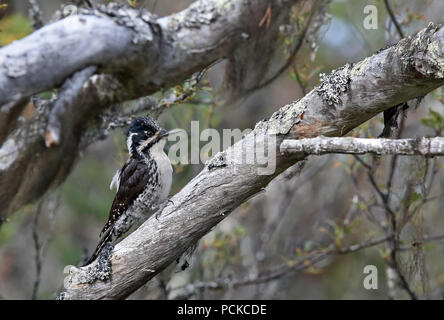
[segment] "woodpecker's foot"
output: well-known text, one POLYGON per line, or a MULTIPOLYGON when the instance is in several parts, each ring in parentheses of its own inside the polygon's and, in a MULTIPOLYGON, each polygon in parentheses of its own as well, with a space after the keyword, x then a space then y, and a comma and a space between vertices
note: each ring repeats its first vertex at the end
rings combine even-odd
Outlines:
POLYGON ((188 261, 187 260, 183 260, 183 262, 181 258, 177 258, 176 260, 176 264, 180 264, 179 268, 181 269, 179 270, 178 270, 174 273, 176 273, 186 270, 190 265, 188 261))
POLYGON ((174 202, 171 200, 169 199, 165 201, 158 206, 158 210, 155 212, 155 216, 156 220, 159 220, 159 216, 160 217, 162 212, 164 209, 168 204, 168 203, 172 203, 174 206, 174 202))
POLYGON ((180 268, 181 268, 181 272, 182 271, 186 270, 189 266, 189 265, 188 261, 185 260, 183 264, 182 264, 180 268))
POLYGON ((110 257, 114 246, 109 243, 104 246, 99 255, 97 259, 97 263, 92 269, 88 271, 90 278, 90 283, 94 282, 98 279, 102 281, 105 281, 111 277, 111 271, 112 273, 110 257))
POLYGON ((190 265, 190 263, 192 260, 193 254, 197 246, 197 244, 193 244, 195 245, 192 245, 183 253, 181 257, 177 258, 177 260, 176 261, 179 266, 180 270, 176 271, 178 272, 186 270, 190 265))

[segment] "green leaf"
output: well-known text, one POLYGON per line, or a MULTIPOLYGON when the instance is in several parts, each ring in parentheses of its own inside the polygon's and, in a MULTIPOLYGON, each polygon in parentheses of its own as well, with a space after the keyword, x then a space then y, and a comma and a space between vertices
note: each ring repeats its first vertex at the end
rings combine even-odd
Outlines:
POLYGON ((423 118, 420 120, 423 125, 429 127, 433 129, 435 129, 435 124, 433 120, 429 118, 423 118))
POLYGON ((443 131, 444 127, 444 120, 441 114, 431 109, 429 111, 429 117, 425 118, 423 118, 420 120, 423 125, 432 129, 438 134, 443 131))
POLYGON ((443 122, 443 117, 437 112, 431 109, 429 111, 430 115, 434 120, 435 122, 441 126, 442 126, 443 122))
POLYGON ((411 196, 410 203, 411 204, 415 203, 417 201, 421 198, 421 195, 419 193, 415 192, 413 192, 411 196))
POLYGON ((0 46, 4 46, 9 44, 14 41, 24 37, 32 32, 32 28, 29 23, 29 22, 26 18, 19 14, 13 14, 5 17, 0 20, 0 46))

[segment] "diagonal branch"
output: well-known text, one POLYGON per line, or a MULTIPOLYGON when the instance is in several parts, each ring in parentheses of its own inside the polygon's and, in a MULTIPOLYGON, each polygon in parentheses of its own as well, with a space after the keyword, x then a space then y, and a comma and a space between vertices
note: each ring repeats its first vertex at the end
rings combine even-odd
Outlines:
POLYGON ((237 207, 252 196, 264 189, 271 180, 288 167, 306 158, 303 152, 285 156, 279 152, 279 146, 284 139, 317 137, 321 135, 332 136, 341 136, 372 117, 396 104, 421 96, 444 84, 444 45, 444 27, 431 25, 416 35, 402 40, 396 45, 386 49, 351 66, 347 65, 323 77, 323 83, 303 98, 281 108, 268 119, 258 123, 253 131, 231 147, 215 156, 197 176, 172 198, 172 202, 163 211, 159 221, 152 217, 115 247, 111 254, 112 270, 111 281, 89 281, 88 266, 84 268, 71 267, 70 272, 65 282, 65 290, 59 297, 66 299, 120 299, 126 297, 168 266, 188 248, 194 244, 237 207), (244 160, 252 155, 260 157, 253 163, 244 160), (268 159, 264 159, 264 150, 268 151, 268 159))
MULTIPOLYGON (((144 9, 137 10, 115 4, 79 9, 78 15, 73 15, 45 26, 26 37, 0 49, 0 122, 14 125, 29 97, 44 91, 62 88, 61 93, 75 93, 66 105, 60 108, 60 103, 49 101, 45 110, 38 110, 33 118, 14 127, 10 125, 2 126, 0 132, 0 185, 8 185, 8 190, 0 190, 0 225, 9 214, 38 199, 46 192, 64 181, 76 160, 81 143, 88 127, 100 127, 100 116, 104 111, 114 107, 117 111, 122 102, 147 96, 180 83, 195 73, 223 58, 231 59, 234 53, 244 50, 258 52, 257 45, 273 45, 284 41, 280 35, 280 25, 291 25, 290 10, 299 0, 284 1, 264 0, 198 0, 181 12, 157 19, 144 9), (259 28, 258 23, 269 5, 273 13, 269 28, 259 28), (77 86, 81 81, 72 81, 83 71, 97 68, 82 87, 77 86), (54 103, 59 105, 49 118, 53 119, 48 124, 48 111, 54 103), (46 136, 47 148, 45 144, 46 128, 51 134, 46 136), (56 119, 71 119, 68 123, 56 119), (262 37, 273 40, 269 44, 262 37)), ((319 13, 328 0, 307 1, 307 8, 319 13)), ((243 75, 247 79, 255 68, 250 67, 243 75)), ((245 61, 238 61, 238 65, 247 65, 250 60, 245 56, 245 61)), ((272 59, 261 52, 261 59, 272 59)), ((275 50, 268 50, 266 54, 273 55, 275 50)))

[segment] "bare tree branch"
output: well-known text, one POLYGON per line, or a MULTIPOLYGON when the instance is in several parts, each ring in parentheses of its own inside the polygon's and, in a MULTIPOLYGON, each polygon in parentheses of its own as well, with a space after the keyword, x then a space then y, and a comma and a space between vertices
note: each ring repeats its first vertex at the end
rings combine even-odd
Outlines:
POLYGON ((39 218, 41 214, 43 201, 41 201, 37 206, 34 216, 32 226, 32 236, 34 243, 35 253, 36 275, 34 282, 31 298, 33 300, 35 300, 37 296, 37 293, 40 283, 42 265, 41 256, 41 245, 37 229, 38 229, 38 224, 39 218))
MULTIPOLYGON (((255 81, 266 80, 257 76, 265 74, 253 65, 249 55, 240 55, 242 51, 258 54, 266 67, 276 52, 273 46, 285 41, 280 35, 281 25, 292 26, 297 23, 291 21, 291 9, 299 0, 282 1, 262 0, 198 0, 183 11, 169 16, 157 19, 143 9, 135 9, 115 4, 80 9, 77 15, 73 15, 45 26, 28 36, 0 49, 0 110, 9 112, 0 116, 0 122, 15 123, 26 100, 29 96, 62 86, 62 91, 70 90, 77 94, 65 108, 55 108, 62 112, 56 118, 63 119, 73 115, 68 123, 56 130, 64 135, 47 135, 45 144, 45 133, 48 126, 48 110, 41 110, 35 117, 16 127, 2 126, 0 133, 0 184, 9 186, 8 190, 0 190, 0 223, 11 213, 25 205, 40 198, 48 189, 63 182, 71 170, 87 128, 91 126, 100 127, 100 114, 112 105, 118 109, 121 102, 147 96, 157 91, 179 83, 223 57, 231 61, 230 68, 238 65, 246 68, 244 76, 250 78, 249 73, 256 73, 255 81), (77 81, 67 82, 78 73, 96 67, 95 73, 77 90, 72 90, 77 81), (257 26, 267 7, 272 11, 272 17, 268 28, 257 26), (267 51, 259 50, 263 45, 267 51)), ((305 3, 305 9, 322 15, 328 0, 318 0, 305 3)), ((297 44, 300 35, 293 31, 292 36, 297 44)), ((56 101, 64 101, 62 96, 54 101, 49 101, 47 109, 56 101)), ((255 87, 251 80, 248 86, 255 87)), ((54 128, 52 120, 49 129, 54 128)))
POLYGON ((280 147, 281 152, 287 154, 302 152, 309 154, 319 155, 332 153, 355 154, 360 154, 371 153, 381 155, 387 155, 391 154, 404 155, 439 156, 444 155, 444 138, 440 137, 430 138, 406 139, 384 139, 380 138, 376 139, 367 138, 337 137, 332 138, 324 137, 317 137, 317 138, 294 140, 284 140, 280 147))
POLYGON ((391 20, 395 26, 400 38, 404 38, 405 36, 402 30, 400 25, 397 20, 390 5, 389 0, 384 0, 385 6, 387 11, 389 15, 391 20))
POLYGON ((0 143, 3 143, 7 136, 13 129, 17 123, 17 119, 29 101, 28 97, 15 100, 11 101, 0 107, 0 143))
POLYGON ((31 298, 32 300, 36 300, 41 280, 41 275, 43 264, 45 258, 48 245, 52 238, 56 211, 57 211, 58 201, 59 195, 58 190, 56 190, 41 199, 41 201, 37 204, 32 223, 32 236, 34 244, 35 253, 34 258, 36 271, 36 275, 33 286, 31 298), (48 233, 45 240, 39 234, 39 221, 42 215, 43 214, 47 214, 50 223, 48 233))
POLYGON ((60 143, 62 132, 65 131, 71 132, 71 130, 67 130, 72 121, 71 121, 74 116, 76 110, 74 106, 79 103, 78 99, 81 95, 82 90, 84 85, 96 70, 96 66, 89 66, 82 70, 73 74, 70 78, 67 79, 61 88, 57 98, 49 114, 45 135, 45 141, 46 147, 52 147, 60 143))
POLYGON ((67 278, 65 290, 59 297, 66 299, 115 299, 124 298, 164 269, 243 202, 266 187, 271 180, 288 167, 306 158, 303 152, 287 156, 279 153, 279 146, 284 139, 317 137, 321 135, 340 136, 379 113, 401 102, 423 95, 444 84, 444 54, 442 50, 444 39, 444 27, 431 25, 416 35, 402 40, 396 45, 386 49, 352 66, 348 65, 333 71, 330 75, 323 76, 323 83, 300 100, 282 107, 268 119, 258 123, 253 131, 242 140, 215 156, 199 174, 172 198, 172 202, 163 211, 159 221, 152 217, 115 247, 111 254, 112 272, 110 281, 94 281, 94 274, 89 273, 94 264, 83 268, 72 267, 67 278), (264 174, 264 163, 245 163, 245 157, 264 149, 272 153, 276 151, 276 169, 270 175, 264 174), (271 146, 267 142, 275 138, 277 143, 271 146))

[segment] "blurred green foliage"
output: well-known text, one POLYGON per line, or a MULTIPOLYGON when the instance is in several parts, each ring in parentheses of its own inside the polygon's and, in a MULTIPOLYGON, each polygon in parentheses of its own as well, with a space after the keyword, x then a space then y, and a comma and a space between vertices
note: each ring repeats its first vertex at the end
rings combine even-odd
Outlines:
POLYGON ((9 243, 20 227, 25 217, 25 215, 21 214, 16 214, 8 218, 8 223, 5 223, 0 229, 0 247, 1 245, 9 243))
POLYGON ((73 179, 68 180, 62 187, 62 195, 66 204, 75 208, 79 215, 94 215, 103 219, 107 218, 110 206, 113 200, 114 194, 108 187, 111 179, 108 176, 108 170, 104 167, 102 162, 95 159, 86 159, 80 162, 78 166, 75 170, 73 179), (77 177, 81 177, 81 179, 76 179, 77 177))
POLYGON ((25 17, 20 14, 12 14, 5 17, 0 20, 0 46, 4 46, 9 44, 15 40, 22 38, 31 33, 33 30, 29 22, 25 17))
POLYGON ((241 263, 243 259, 240 249, 240 244, 246 232, 243 226, 237 224, 231 231, 223 231, 218 228, 214 233, 214 237, 209 241, 202 240, 202 261, 201 265, 203 269, 202 270, 208 280, 217 278, 228 266, 235 266, 241 263))
POLYGON ((432 129, 433 129, 436 135, 441 135, 442 131, 443 133, 444 125, 443 116, 439 113, 431 109, 429 109, 429 116, 421 119, 420 120, 423 125, 432 129))
MULTIPOLYGON (((108 189, 114 170, 119 168, 127 158, 127 153, 123 130, 115 130, 107 140, 91 146, 79 160, 74 170, 62 187, 61 197, 61 207, 58 211, 54 235, 50 245, 49 256, 44 268, 52 267, 60 271, 64 265, 78 264, 86 249, 94 245, 101 228, 106 221, 115 192, 108 189)), ((273 100, 278 95, 297 98, 293 89, 301 83, 309 89, 318 84, 318 73, 326 72, 348 62, 355 62, 396 40, 396 32, 387 33, 387 16, 383 0, 365 0, 343 1, 335 0, 328 9, 333 19, 329 27, 325 26, 318 40, 319 50, 314 60, 304 51, 296 56, 295 68, 288 73, 293 82, 277 82, 281 90, 276 94, 273 87, 266 88, 267 99, 257 102, 247 115, 249 122, 254 124, 259 118, 258 110, 264 105, 264 114, 272 114, 277 105, 273 100), (379 13, 377 30, 365 30, 362 25, 364 5, 375 4, 379 13), (332 37, 322 37, 331 28, 333 33, 332 37), (282 88, 287 88, 285 94, 282 88)), ((308 275, 311 287, 300 287, 299 279, 285 278, 283 283, 288 285, 287 291, 283 290, 286 298, 316 296, 320 291, 327 298, 386 297, 385 274, 381 272, 381 289, 376 292, 365 291, 359 284, 363 264, 376 264, 381 271, 385 269, 386 250, 369 249, 360 252, 332 259, 326 266, 309 266, 308 275), (323 287, 316 289, 316 283, 320 278, 323 287)), ((201 261, 191 266, 202 280, 214 280, 224 271, 241 277, 248 269, 237 273, 246 262, 240 247, 255 237, 254 224, 266 223, 258 219, 249 224, 240 222, 238 216, 226 218, 224 228, 219 226, 201 242, 201 261)), ((169 105, 159 119, 162 126, 169 129, 182 128, 190 132, 190 121, 199 121, 200 130, 227 127, 237 120, 233 109, 228 106, 221 107, 215 99, 216 94, 204 77, 197 90, 181 103, 169 105)), ((343 226, 335 219, 329 219, 325 212, 323 227, 315 228, 317 232, 340 247, 375 236, 368 225, 357 219, 353 224, 343 226)), ((20 213, 11 216, 10 221, 0 228, 0 247, 5 250, 15 250, 14 243, 30 233, 24 228, 29 226, 34 208, 30 206, 20 213)), ((0 20, 0 46, 4 46, 33 32, 30 23, 21 12, 8 15, 0 20)), ((301 234, 300 246, 293 240, 294 234, 283 234, 297 254, 293 257, 280 246, 276 252, 266 251, 265 255, 289 256, 288 264, 304 257, 318 247, 314 234, 301 234)), ((422 27, 423 15, 407 7, 400 1, 391 1, 403 27, 408 34, 422 27)), ((203 165, 175 165, 172 195, 178 191, 199 172, 203 165)), ((350 135, 357 137, 376 137, 382 130, 381 115, 353 130, 350 135)), ((345 171, 343 177, 346 182, 349 176, 363 171, 362 166, 351 157, 334 158, 333 169, 342 167, 345 171)), ((442 115, 431 109, 429 114, 420 121, 424 126, 442 134, 444 125, 442 115)), ((38 298, 51 298, 54 288, 60 284, 60 278, 53 282, 54 274, 44 276, 38 298)), ((173 92, 176 96, 190 90, 190 82, 153 95, 159 101, 173 92)), ((362 219, 374 201, 374 196, 367 199, 359 199, 356 204, 362 219)), ((26 241, 26 248, 18 254, 33 260, 34 253, 32 244, 26 241)), ((416 205, 422 198, 421 193, 412 190, 410 205, 416 205)), ((432 256, 431 270, 442 268, 441 260, 432 256)), ((303 26, 308 13, 301 16, 292 13, 299 26, 303 26)), ((137 7, 144 1, 132 0, 114 0, 137 7)), ((322 177, 323 184, 333 183, 331 170, 322 177)), ((313 196, 300 190, 293 197, 300 200, 313 196)), ((310 231, 312 219, 296 223, 310 231)), ((332 207, 323 211, 344 213, 345 208, 332 207)), ((340 194, 334 193, 321 196, 335 198, 335 203, 340 203, 340 194)), ((252 202, 247 211, 257 214, 260 209, 252 202)), ((33 268, 28 276, 26 286, 31 287, 33 279, 33 268)), ((297 205, 289 208, 302 216, 298 201, 294 201, 297 205)), ((316 198, 313 202, 313 215, 317 214, 317 203, 321 200, 316 198)), ((10 274, 5 272, 2 279, 13 279, 11 268, 10 274)), ((16 278, 16 284, 24 282, 22 274, 16 278)), ((42 94, 46 98, 50 98, 52 90, 42 94)), ((429 209, 428 218, 432 219, 433 210, 429 209)), ((439 250, 432 250, 431 254, 440 255, 439 250)), ((284 220, 282 224, 292 224, 291 220, 284 220)), ((367 162, 370 158, 363 155, 362 160, 367 162)), ((436 100, 443 102, 442 93, 436 100)), ((435 270, 435 274, 442 274, 441 270, 435 270)), ((312 188, 317 190, 321 187, 317 185, 312 188)), ((204 140, 200 146, 207 144, 204 140)), ((442 275, 439 281, 444 282, 442 275)), ((274 263, 283 262, 278 259, 274 263)))

